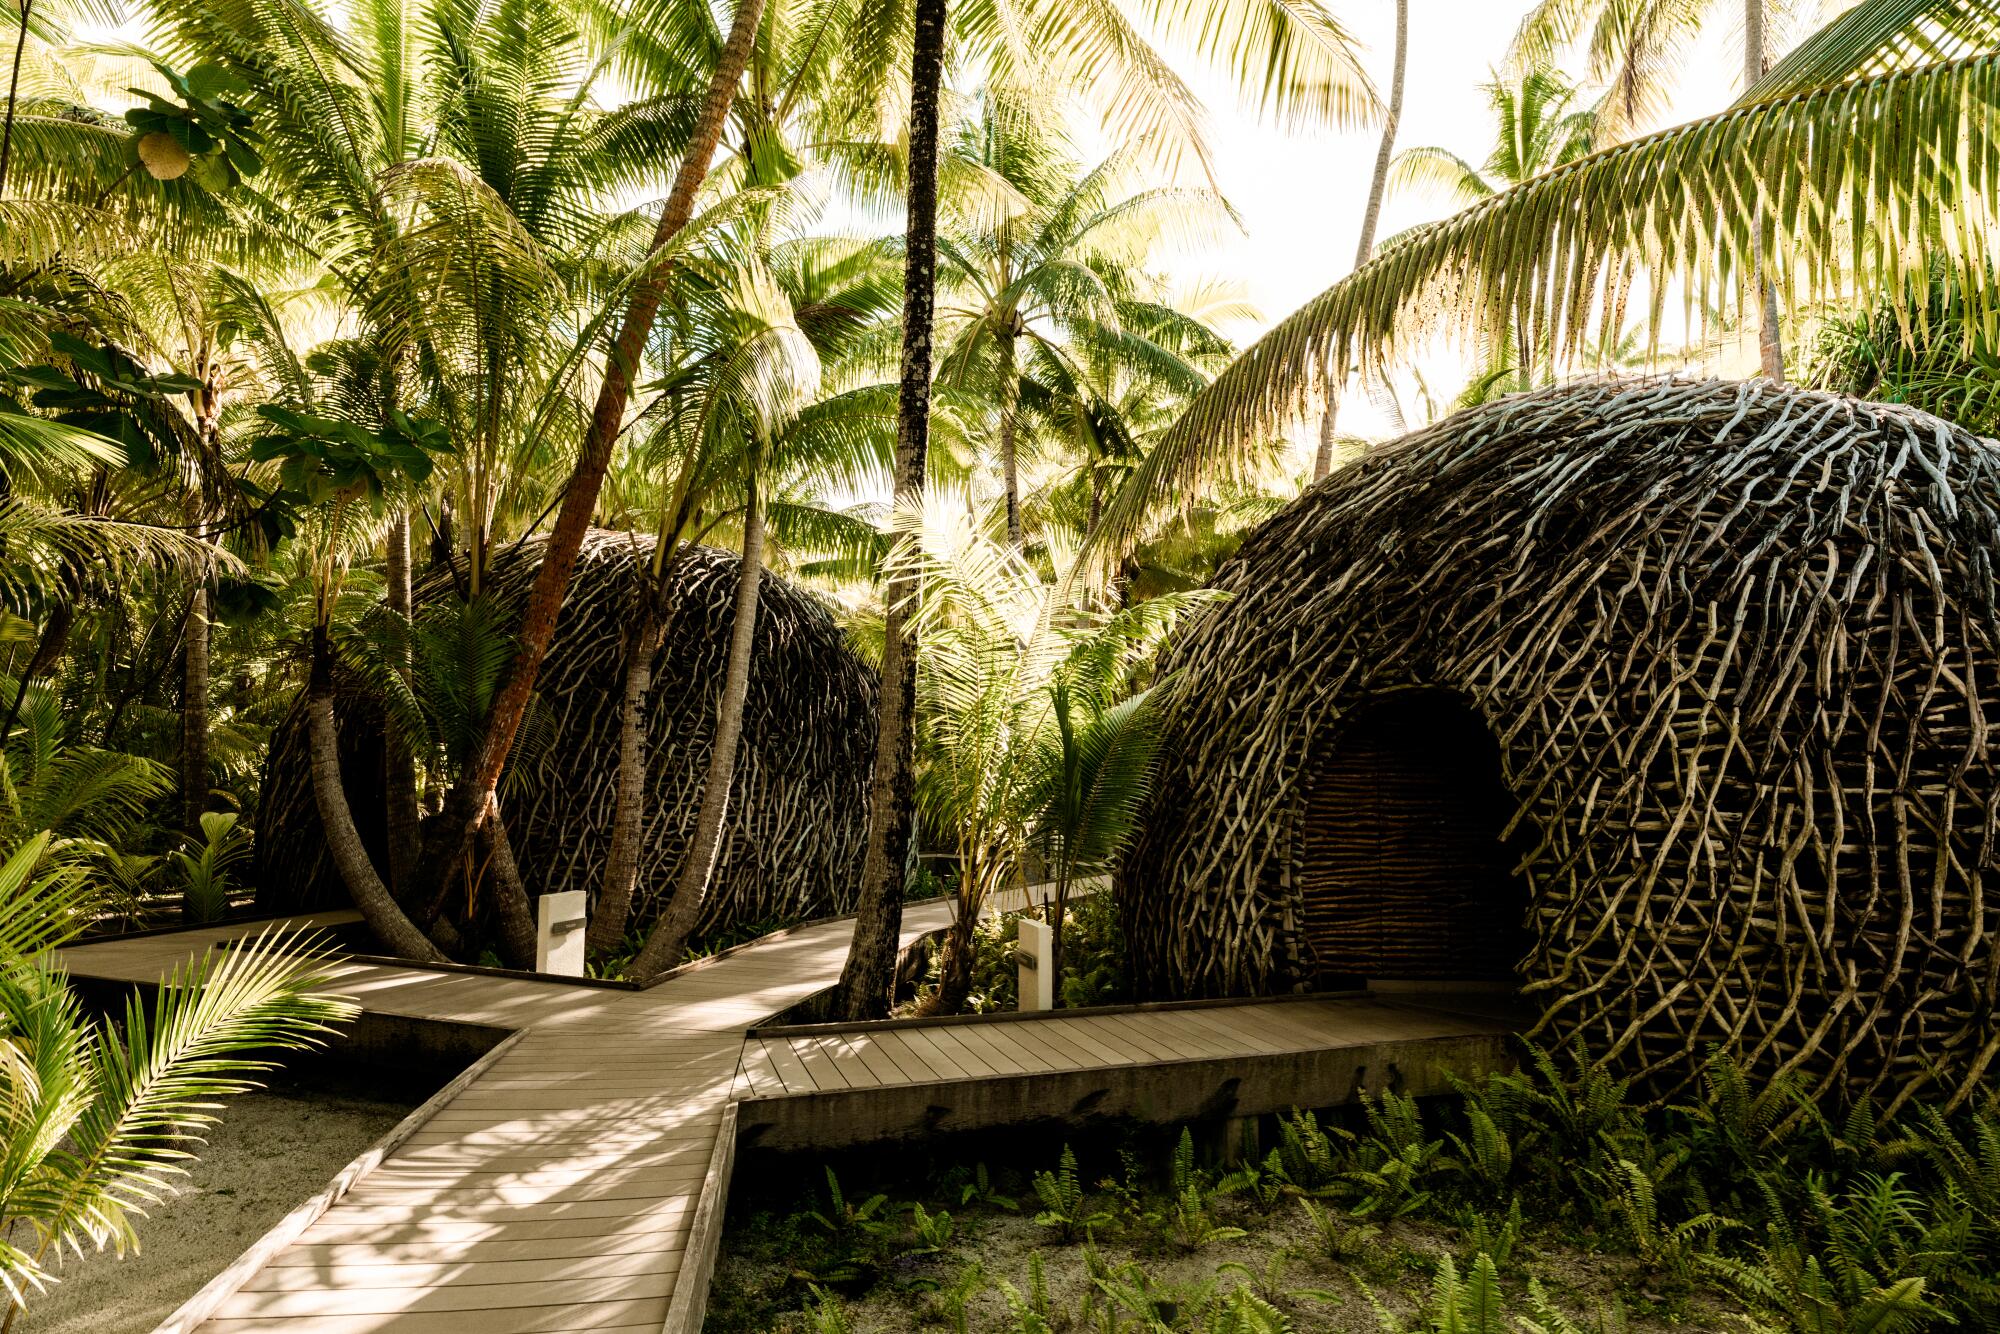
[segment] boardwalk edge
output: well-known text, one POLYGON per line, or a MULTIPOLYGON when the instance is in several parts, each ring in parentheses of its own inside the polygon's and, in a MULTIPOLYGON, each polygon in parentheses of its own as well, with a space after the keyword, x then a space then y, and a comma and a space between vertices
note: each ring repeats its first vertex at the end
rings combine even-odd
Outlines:
POLYGON ((675 1281, 672 1299, 661 1334, 698 1334, 705 1319, 707 1294, 721 1245, 729 1183, 733 1168, 737 1139, 738 1103, 732 1099, 724 1107, 707 1171, 701 1187, 681 1268, 675 1281))
POLYGON ((192 1334, 274 1256, 287 1247, 464 1089, 480 1077, 525 1035, 526 1029, 509 1033, 344 1167, 320 1191, 288 1213, 208 1283, 156 1326, 152 1334, 192 1334))

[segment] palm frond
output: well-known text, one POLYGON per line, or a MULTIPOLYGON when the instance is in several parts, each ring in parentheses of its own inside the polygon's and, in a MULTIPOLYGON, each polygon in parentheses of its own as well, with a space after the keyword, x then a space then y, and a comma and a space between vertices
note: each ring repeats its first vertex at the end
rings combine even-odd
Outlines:
POLYGON ((1562 360, 1616 328, 1635 274, 1651 278, 1647 333, 1657 346, 1669 294, 1679 279, 1686 319, 1726 301, 1740 306, 1758 266, 1794 307, 1832 297, 1904 292, 1927 283, 1935 255, 1969 296, 1972 323, 1987 328, 1996 316, 1990 289, 1979 282, 1988 264, 1987 230, 2000 188, 2000 138, 1989 131, 2000 97, 2000 57, 1990 55, 1859 81, 1739 109, 1584 157, 1417 232, 1287 318, 1250 348, 1191 403, 1107 513, 1104 540, 1123 543, 1163 498, 1226 474, 1243 448, 1294 418, 1314 400, 1329 366, 1375 365, 1421 331, 1488 337, 1507 327, 1562 360))

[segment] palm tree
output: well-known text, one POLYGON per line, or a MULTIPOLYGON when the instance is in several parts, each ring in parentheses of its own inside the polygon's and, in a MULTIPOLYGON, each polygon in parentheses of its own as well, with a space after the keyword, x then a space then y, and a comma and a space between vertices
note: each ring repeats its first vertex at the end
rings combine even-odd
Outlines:
MULTIPOLYGON (((884 570, 884 646, 876 749, 869 786, 869 816, 854 934, 837 993, 849 1019, 875 1018, 887 1012, 892 996, 904 893, 916 820, 915 783, 916 703, 919 650, 915 620, 917 583, 913 573, 892 565, 884 570)), ((910 84, 909 157, 894 489, 895 513, 912 515, 921 502, 927 473, 931 398, 941 91, 948 13, 946 0, 914 0, 910 84)))
POLYGON ((1051 966, 1059 999, 1063 974, 1063 933, 1069 896, 1077 880, 1109 871, 1133 834, 1152 785, 1160 735, 1149 691, 1118 697, 1127 683, 1118 641, 1104 637, 1066 661, 1049 688, 1053 726, 1044 727, 1036 742, 1024 793, 1029 839, 1042 855, 1055 888, 1046 910, 1051 932, 1051 966))
MULTIPOLYGON (((658 532, 627 637, 613 833, 589 937, 590 949, 609 955, 622 943, 639 870, 647 773, 643 711, 651 686, 651 667, 671 617, 675 561, 689 547, 755 510, 780 543, 872 552, 878 544, 872 526, 818 504, 829 484, 852 494, 881 482, 896 416, 888 386, 851 385, 843 363, 868 358, 896 297, 894 274, 882 245, 811 237, 771 245, 755 217, 725 233, 715 245, 680 266, 665 358, 671 363, 641 421, 652 428, 613 489, 647 496, 628 517, 646 520, 658 532), (784 380, 797 372, 814 381, 802 391, 823 401, 787 408, 784 380)), ((684 863, 676 894, 682 909, 657 954, 671 962, 707 888, 734 765, 734 747, 716 743, 694 841, 705 853, 684 863)), ((728 728, 739 727, 741 700, 721 710, 728 728)), ((748 689, 748 639, 741 660, 729 657, 748 689)))
MULTIPOLYGON (((1511 55, 1525 69, 1543 68, 1558 50, 1587 32, 1591 76, 1610 88, 1598 107, 1596 142, 1600 147, 1627 137, 1664 106, 1672 77, 1706 17, 1726 8, 1710 0, 1541 0, 1522 22, 1511 55)), ((1740 0, 1745 93, 1758 84, 1768 70, 1767 0, 1740 0)), ((1761 282, 1759 339, 1763 373, 1777 382, 1785 378, 1776 286, 1761 282)))
MULTIPOLYGON (((1477 167, 1442 146, 1412 146, 1396 156, 1389 178, 1392 189, 1427 189, 1463 209, 1589 154, 1595 132, 1595 111, 1575 109, 1579 90, 1558 71, 1536 68, 1512 84, 1496 80, 1485 87, 1495 120, 1495 146, 1483 164, 1477 167)), ((1495 368, 1505 367, 1509 356, 1522 385, 1526 384, 1534 363, 1533 348, 1517 329, 1496 339, 1495 368)))
MULTIPOLYGON (((1365 264, 1372 256, 1403 104, 1408 50, 1409 0, 1396 0, 1396 29, 1392 70, 1391 93, 1384 117, 1356 251, 1355 268, 1365 264)), ((1344 385, 1330 384, 1320 426, 1319 442, 1314 464, 1313 481, 1323 480, 1330 472, 1337 435, 1338 400, 1344 385)))
POLYGON ((1127 543, 1166 499, 1200 485, 1305 406, 1328 367, 1372 359, 1419 318, 1426 328, 1480 335, 1515 327, 1527 344, 1559 359, 1623 331, 1633 281, 1648 277, 1647 333, 1657 343, 1674 279, 1683 282, 1690 310, 1757 295, 1755 274, 1767 275, 1790 303, 1906 292, 1929 283, 1933 262, 1943 265, 1983 319, 1995 298, 1983 284, 1986 218, 2000 202, 2000 148, 1980 128, 1995 111, 2000 19, 1974 0, 1872 0, 1848 12, 1778 64, 1747 100, 1727 112, 1597 152, 1545 173, 1418 232, 1280 322, 1196 399, 1107 510, 1099 558, 1127 543), (1855 69, 1895 72, 1851 79, 1855 69), (1959 229, 1949 245, 1940 229, 1959 229))
POLYGON ((717 706, 717 722, 694 829, 670 899, 630 969, 641 980, 677 963, 712 878, 729 801, 750 679, 767 523, 773 499, 797 489, 865 494, 887 478, 894 418, 888 386, 864 385, 839 389, 838 358, 858 339, 872 333, 882 289, 868 280, 864 265, 859 286, 849 283, 852 270, 808 259, 810 253, 838 255, 840 248, 807 241, 764 252, 759 231, 751 231, 742 247, 725 246, 712 258, 690 262, 692 281, 684 283, 685 345, 666 384, 669 447, 691 464, 673 490, 684 509, 692 496, 733 508, 741 515, 742 557, 729 649, 717 706))
POLYGON ((1227 215, 1226 207, 1211 191, 1158 188, 1127 194, 1119 188, 1130 161, 1121 153, 1086 171, 1077 167, 1037 106, 1009 94, 990 95, 982 113, 959 128, 952 156, 978 171, 1003 201, 986 197, 948 210, 939 245, 947 296, 939 310, 942 377, 962 387, 983 379, 995 400, 1008 541, 1018 549, 1024 544, 1017 460, 1022 436, 1021 403, 1026 358, 1049 362, 1076 380, 1084 355, 1121 362, 1182 384, 1196 373, 1169 350, 1126 327, 1125 313, 1139 318, 1137 269, 1163 231, 1199 234, 1227 215))
POLYGON ((947 835, 953 858, 954 921, 945 938, 938 990, 926 1002, 930 1013, 951 1013, 962 1005, 971 980, 975 927, 988 896, 1020 878, 1022 850, 1032 837, 1055 854, 1066 878, 1094 868, 1114 853, 1136 807, 1131 785, 1144 783, 1152 758, 1137 733, 1147 727, 1141 703, 1122 708, 1114 701, 1184 611, 1208 599, 1205 593, 1170 594, 1112 613, 1084 597, 1066 570, 1048 583, 1008 544, 987 537, 963 492, 934 489, 918 512, 898 515, 905 541, 890 561, 906 563, 921 585, 917 801, 929 825, 947 835), (1078 741, 1078 712, 1094 715, 1078 741))
POLYGON ((38 1292, 60 1279, 49 1261, 64 1252, 111 1247, 121 1254, 136 1245, 136 1224, 147 1208, 171 1195, 190 1158, 185 1146, 218 1122, 216 1099, 252 1090, 273 1066, 268 1053, 318 1047, 357 1007, 319 992, 325 981, 311 939, 279 930, 189 961, 166 978, 151 1003, 135 994, 112 1024, 88 1017, 53 951, 88 924, 95 896, 91 881, 75 869, 48 866, 49 835, 41 832, 14 845, 0 867, 0 1035, 8 1052, 10 1092, 0 1111, 0 1221, 12 1241, 0 1251, 0 1284, 7 1291, 9 1328, 38 1292))
MULTIPOLYGON (((361 841, 347 798, 340 766, 334 706, 334 629, 353 554, 374 544, 381 518, 396 492, 429 479, 432 454, 442 448, 441 432, 398 414, 389 433, 377 434, 346 421, 266 404, 261 410, 272 429, 254 445, 253 459, 280 464, 280 484, 307 521, 299 543, 309 555, 312 603, 307 707, 313 792, 331 857, 369 927, 385 947, 402 956, 424 962, 440 962, 445 957, 409 917, 381 879, 361 841)), ((526 905, 500 894, 497 906, 503 936, 519 942, 526 905)), ((532 949, 532 919, 524 925, 532 949)))
MULTIPOLYGON (((664 277, 653 258, 686 223, 747 62, 764 0, 743 0, 695 130, 611 354, 584 442, 569 480, 523 619, 521 653, 498 701, 479 763, 447 798, 446 817, 462 833, 441 843, 453 860, 494 806, 494 789, 532 689, 620 432, 641 353, 659 306, 664 277)), ((1051 4, 1025 25, 973 8, 966 31, 995 78, 1020 84, 1031 74, 1047 78, 1059 62, 1074 70, 1082 87, 1112 86, 1112 114, 1134 138, 1164 130, 1177 142, 1199 145, 1198 104, 1115 5, 1084 7, 1051 4), (1023 31, 1037 34, 1031 47, 1018 39, 1023 31)), ((1316 5, 1276 5, 1264 0, 1211 0, 1201 7, 1156 7, 1148 16, 1165 38, 1188 40, 1200 54, 1227 65, 1243 86, 1257 85, 1283 112, 1332 121, 1352 120, 1371 112, 1373 100, 1341 28, 1316 5)), ((858 110, 879 108, 895 40, 857 43, 844 74, 858 110)), ((880 0, 856 16, 857 29, 880 37, 900 29, 901 0, 880 0)), ((912 108, 932 106, 943 65, 930 72, 913 63, 933 86, 912 89, 912 108)), ((933 19, 941 42, 945 12, 927 9, 914 24, 926 39, 933 19)), ((912 144, 930 136, 913 132, 912 144)))

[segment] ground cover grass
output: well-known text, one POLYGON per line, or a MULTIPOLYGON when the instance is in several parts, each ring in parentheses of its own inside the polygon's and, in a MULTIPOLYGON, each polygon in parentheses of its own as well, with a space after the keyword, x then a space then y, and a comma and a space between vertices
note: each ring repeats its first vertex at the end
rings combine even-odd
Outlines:
POLYGON ((1269 1120, 1253 1146, 1231 1145, 1220 1127, 1015 1130, 964 1142, 745 1164, 712 1297, 709 1330, 831 1334, 928 1329, 1015 1334, 1255 1334, 1272 1331, 1576 1334, 1677 1329, 1886 1334, 1901 1330, 2000 1328, 2000 1110, 1989 1104, 1950 1115, 1920 1105, 1889 1121, 1863 1103, 1834 1118, 1781 1086, 1757 1090, 1728 1059, 1712 1059, 1694 1096, 1653 1111, 1581 1053, 1525 1049, 1520 1073, 1494 1076, 1423 1104, 1390 1093, 1354 1107, 1269 1120))

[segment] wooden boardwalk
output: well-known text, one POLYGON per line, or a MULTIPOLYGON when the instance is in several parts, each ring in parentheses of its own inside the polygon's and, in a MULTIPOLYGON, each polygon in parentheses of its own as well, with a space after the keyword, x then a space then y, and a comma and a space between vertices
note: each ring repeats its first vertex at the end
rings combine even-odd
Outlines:
MULTIPOLYGON (((837 982, 851 936, 851 922, 837 921, 775 937, 641 992, 588 988, 485 975, 355 963, 339 966, 334 988, 379 1014, 526 1030, 493 1064, 254 1275, 200 1327, 209 1334, 468 1334, 529 1334, 577 1330, 661 1333, 673 1297, 694 1211, 734 1082, 744 1031, 837 982)), ((190 953, 251 929, 232 926, 87 944, 63 951, 66 967, 80 977, 151 983, 190 953)), ((906 940, 947 924, 946 907, 914 904, 904 918, 906 940)))
POLYGON ((1358 1091, 1444 1092, 1447 1071, 1468 1075, 1507 1064, 1515 1025, 1504 1001, 1359 992, 1332 996, 1114 1007, 1100 1010, 756 1029, 745 1039, 736 1089, 746 1143, 781 1149, 830 1147, 1049 1120, 1077 1123, 1130 1116, 1151 1122, 1240 1117, 1351 1101, 1358 1091))
MULTIPOLYGON (((337 967, 335 987, 373 1014, 516 1030, 514 1038, 287 1245, 243 1263, 243 1281, 198 1327, 209 1334, 541 1334, 548 1331, 678 1332, 699 1328, 715 1221, 690 1254, 695 1219, 720 1211, 740 1113, 748 1140, 796 1147, 1087 1111, 1172 1117, 1344 1100, 1361 1084, 1392 1079, 1418 1089, 1438 1062, 1472 1068, 1501 1058, 1505 1022, 1368 998, 1129 1008, 1115 1012, 747 1031, 835 983, 852 927, 843 919, 771 937, 638 992, 350 961, 337 967)), ((191 952, 253 929, 237 926, 93 943, 63 951, 72 974, 111 981, 152 982, 191 952)), ((947 925, 948 905, 931 901, 906 912, 904 941, 947 925)))

